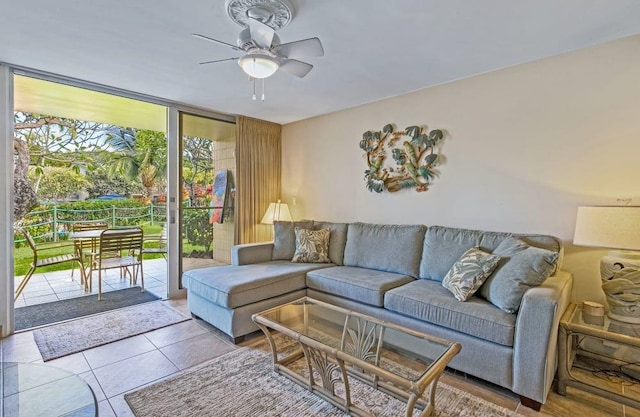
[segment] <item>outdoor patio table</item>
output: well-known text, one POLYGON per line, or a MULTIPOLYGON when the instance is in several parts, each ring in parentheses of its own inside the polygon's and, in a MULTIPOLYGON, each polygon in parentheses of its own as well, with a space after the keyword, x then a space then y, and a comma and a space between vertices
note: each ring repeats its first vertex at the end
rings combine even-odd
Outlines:
MULTIPOLYGON (((97 252, 98 244, 101 234, 105 229, 94 229, 92 230, 84 230, 70 233, 69 238, 74 241, 91 240, 90 246, 92 249, 90 255, 90 259, 83 271, 85 290, 92 292, 92 274, 94 267, 96 257, 98 254, 97 252)), ((83 253, 76 254, 82 259, 83 253)), ((80 247, 80 253, 82 250, 80 247)))

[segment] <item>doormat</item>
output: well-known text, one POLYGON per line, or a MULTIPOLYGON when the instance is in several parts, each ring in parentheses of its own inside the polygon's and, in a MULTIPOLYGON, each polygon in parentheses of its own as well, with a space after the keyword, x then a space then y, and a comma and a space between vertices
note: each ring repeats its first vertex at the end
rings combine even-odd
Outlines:
POLYGON ((130 288, 102 293, 103 300, 98 301, 96 294, 23 307, 15 308, 15 330, 22 330, 91 315, 142 303, 158 300, 160 298, 149 292, 141 292, 141 287, 137 286, 130 288))

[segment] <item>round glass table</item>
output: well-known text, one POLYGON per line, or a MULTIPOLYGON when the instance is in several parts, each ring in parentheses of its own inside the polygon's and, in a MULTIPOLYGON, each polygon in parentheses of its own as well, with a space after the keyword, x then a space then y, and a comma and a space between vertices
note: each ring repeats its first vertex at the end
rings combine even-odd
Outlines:
POLYGON ((65 370, 44 364, 30 363, 0 362, 1 377, 0 384, 2 395, 2 407, 0 415, 7 417, 34 417, 38 416, 49 417, 67 416, 80 417, 96 417, 98 413, 97 402, 93 391, 87 383, 77 375, 65 370))

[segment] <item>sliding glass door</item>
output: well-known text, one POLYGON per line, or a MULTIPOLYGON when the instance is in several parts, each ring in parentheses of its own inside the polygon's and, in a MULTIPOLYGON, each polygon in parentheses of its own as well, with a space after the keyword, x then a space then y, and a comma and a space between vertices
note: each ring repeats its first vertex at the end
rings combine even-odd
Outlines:
POLYGON ((233 208, 235 161, 235 124, 227 121, 181 112, 179 118, 180 156, 179 183, 180 187, 179 204, 179 226, 180 264, 179 277, 186 270, 223 264, 230 261, 224 250, 230 251, 230 247, 233 243, 233 208))

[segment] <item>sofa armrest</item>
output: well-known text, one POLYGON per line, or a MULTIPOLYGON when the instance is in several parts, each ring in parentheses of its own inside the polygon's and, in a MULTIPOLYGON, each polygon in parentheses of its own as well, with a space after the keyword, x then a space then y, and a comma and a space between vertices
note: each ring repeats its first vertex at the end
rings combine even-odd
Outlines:
POLYGON ((232 265, 237 266, 272 261, 272 256, 273 242, 268 242, 266 243, 258 243, 234 245, 232 249, 232 265))
POLYGON ((517 318, 514 345, 513 372, 513 391, 520 395, 541 403, 545 402, 554 377, 557 366, 557 343, 559 322, 560 318, 570 303, 573 281, 573 276, 565 271, 558 271, 541 285, 527 290, 521 303, 517 318))

